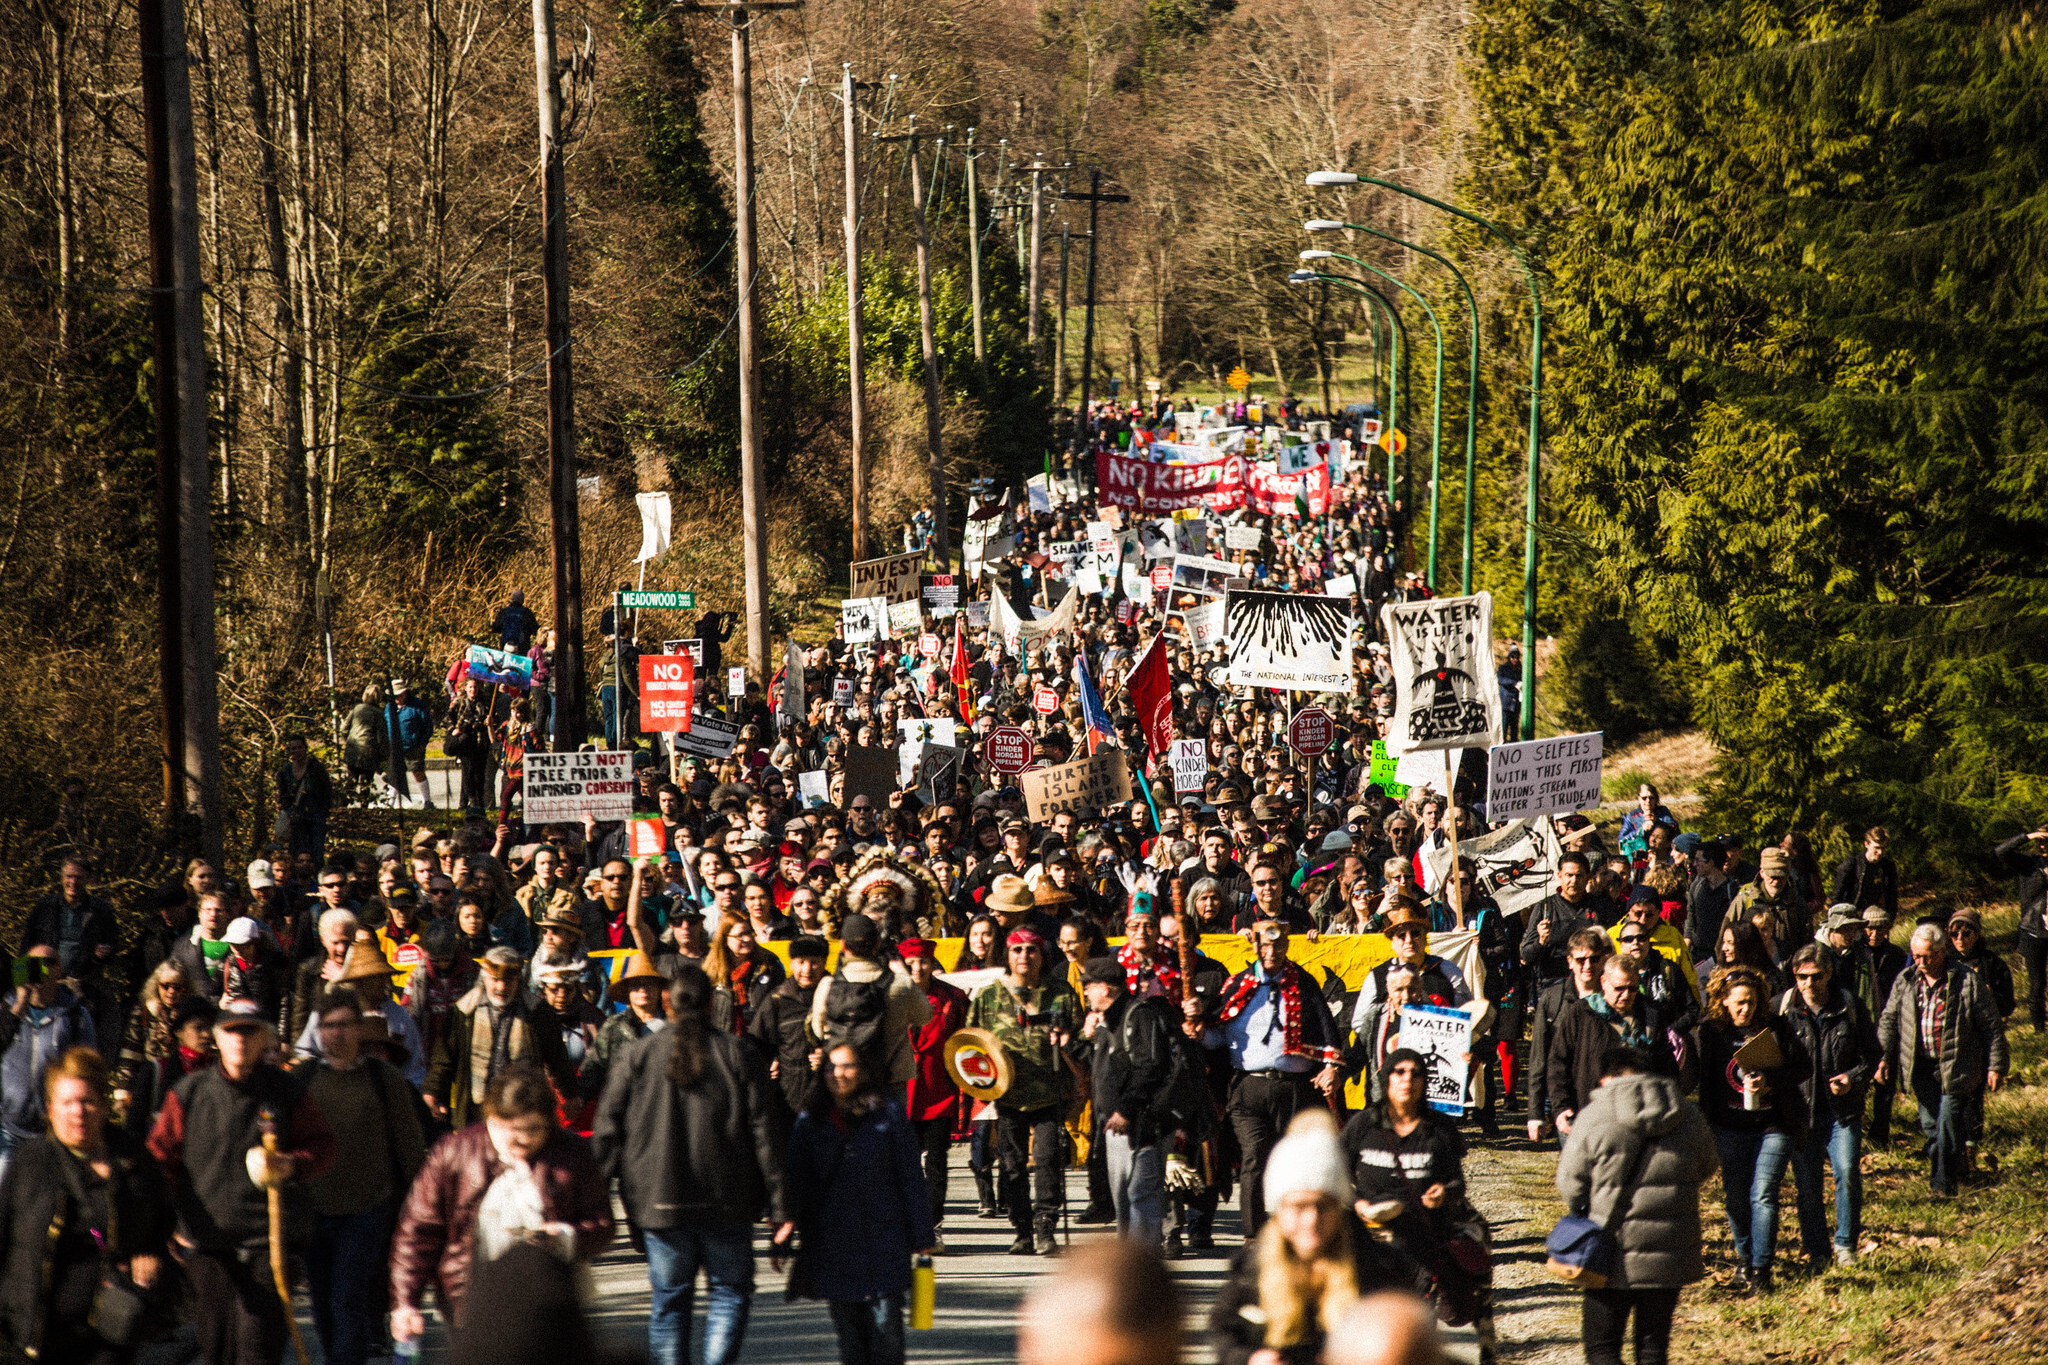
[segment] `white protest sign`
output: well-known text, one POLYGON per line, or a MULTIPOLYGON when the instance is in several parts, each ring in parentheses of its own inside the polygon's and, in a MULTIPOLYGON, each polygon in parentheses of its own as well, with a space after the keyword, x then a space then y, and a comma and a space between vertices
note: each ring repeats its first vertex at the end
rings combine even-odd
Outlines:
POLYGON ((1197 517, 1173 522, 1176 555, 1181 556, 1199 556, 1207 553, 1208 529, 1206 519, 1197 517))
POLYGON ((844 707, 851 707, 855 700, 855 682, 849 678, 834 678, 833 683, 832 701, 835 706, 844 707))
POLYGON ((1349 597, 1358 591, 1356 574, 1347 574, 1331 578, 1325 584, 1325 593, 1332 596, 1349 597))
POLYGON ((1224 544, 1227 549, 1233 551, 1256 551, 1260 549, 1263 539, 1263 533, 1257 526, 1239 525, 1226 526, 1224 533, 1224 544))
POLYGON ((1209 767, 1205 742, 1200 739, 1176 739, 1171 742, 1169 761, 1174 775, 1175 795, 1201 793, 1209 767))
POLYGON ((843 638, 850 644, 872 643, 885 638, 887 633, 888 602, 882 597, 867 597, 841 600, 843 638))
POLYGON ((1101 575, 1091 568, 1077 570, 1073 578, 1074 589, 1083 597, 1102 596, 1107 590, 1107 584, 1101 575))
POLYGON ((813 809, 827 804, 829 791, 827 771, 816 770, 798 773, 798 787, 802 806, 806 809, 813 809))
POLYGON ((744 697, 746 690, 746 669, 742 667, 732 667, 727 670, 727 693, 729 697, 744 697))
POLYGON ((1223 642, 1225 634, 1225 605, 1222 599, 1212 599, 1186 609, 1182 614, 1191 645, 1199 651, 1206 651, 1223 642))
POLYGON ((1491 744, 1501 737, 1501 704, 1492 652, 1491 595, 1482 592, 1471 596, 1385 604, 1380 613, 1395 689, 1395 713, 1386 737, 1391 749, 1452 749, 1491 744))
POLYGON ((1497 745, 1490 750, 1486 817, 1495 821, 1586 809, 1600 805, 1603 758, 1603 733, 1592 732, 1497 745))
POLYGON ((631 752, 620 751, 552 753, 529 751, 524 757, 523 818, 529 824, 580 823, 586 812, 599 821, 624 820, 631 816, 634 787, 631 752))
POLYGON ((1443 751, 1417 749, 1398 754, 1394 781, 1409 788, 1426 787, 1446 795, 1445 759, 1448 755, 1450 772, 1455 775, 1462 758, 1462 750, 1443 751))
POLYGON ((1122 590, 1125 597, 1134 600, 1144 600, 1151 596, 1146 577, 1137 563, 1127 561, 1121 566, 1122 590))
POLYGON ((1471 1050, 1472 1019, 1462 1010, 1424 1004, 1404 1006, 1400 1016, 1400 1046, 1419 1052, 1430 1060, 1426 1101, 1431 1109, 1461 1117, 1466 1110, 1467 1058, 1471 1050))
POLYGON ((918 601, 914 600, 891 602, 887 608, 887 620, 890 634, 896 636, 912 636, 919 633, 922 623, 921 607, 918 601))

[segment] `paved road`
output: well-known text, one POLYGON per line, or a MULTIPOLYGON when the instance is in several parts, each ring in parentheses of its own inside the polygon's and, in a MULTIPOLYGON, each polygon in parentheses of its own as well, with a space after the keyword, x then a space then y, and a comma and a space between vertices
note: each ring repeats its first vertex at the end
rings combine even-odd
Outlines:
MULTIPOLYGON (((1005 1222, 976 1218, 964 1147, 956 1147, 945 1237, 947 1252, 938 1261, 934 1328, 910 1333, 909 1356, 920 1365, 992 1365, 1015 1358, 1015 1310, 1033 1282, 1057 1267, 1058 1259, 1007 1255, 1011 1234, 1005 1222)), ((764 1235, 759 1241, 759 1280, 742 1359, 751 1365, 830 1364, 838 1358, 826 1307, 811 1301, 786 1302, 782 1275, 769 1269, 764 1235)), ((648 1298, 644 1261, 622 1240, 592 1268, 598 1292, 590 1311, 599 1344, 613 1359, 645 1359, 648 1298)), ((1201 1327, 1239 1238, 1235 1210, 1225 1208, 1218 1216, 1219 1254, 1175 1261, 1173 1267, 1187 1301, 1189 1365, 1213 1361, 1201 1327)), ((1504 1358, 1523 1358, 1512 1343, 1532 1335, 1536 1347, 1560 1347, 1571 1338, 1550 1300, 1560 1295, 1547 1287, 1534 1283, 1505 1291, 1501 1327, 1504 1358)), ((145 1365, 189 1365, 195 1355, 188 1326, 178 1342, 160 1344, 144 1353, 145 1365)), ((1475 1363, 1478 1349, 1470 1328, 1448 1333, 1456 1360, 1475 1363)), ((423 1361, 428 1365, 446 1358, 445 1336, 432 1313, 423 1361)), ((303 1290, 296 1298, 302 1329, 314 1362, 322 1361, 303 1290)), ((1073 1171, 1067 1184, 1070 1207, 1077 1211, 1086 1204, 1085 1175, 1073 1171)), ((1074 1242, 1110 1235, 1101 1229, 1073 1227, 1074 1242)), ((701 1292, 693 1358, 701 1361, 701 1292)), ((1495 1167, 1474 1183, 1493 1184, 1503 1172, 1495 1167)), ((1504 1153, 1508 1167, 1523 1166, 1528 1158, 1504 1153)))

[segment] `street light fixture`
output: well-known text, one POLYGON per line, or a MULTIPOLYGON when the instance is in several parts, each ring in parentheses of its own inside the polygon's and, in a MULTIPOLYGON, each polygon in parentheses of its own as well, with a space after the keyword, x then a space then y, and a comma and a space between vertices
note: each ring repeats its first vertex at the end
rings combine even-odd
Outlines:
POLYGON ((1361 258, 1344 253, 1318 249, 1306 249, 1297 254, 1303 261, 1345 260, 1390 283, 1413 299, 1422 307, 1435 334, 1435 367, 1433 373, 1433 406, 1432 410, 1428 548, 1426 563, 1426 582, 1433 591, 1437 585, 1437 560, 1439 535, 1441 414, 1443 383, 1443 330, 1440 320, 1426 297, 1399 277, 1361 258))
POLYGON ((1471 593, 1473 578, 1473 525, 1480 331, 1476 298, 1464 273, 1444 255, 1432 249, 1367 224, 1313 219, 1303 225, 1308 232, 1348 230, 1361 232, 1431 259, 1444 268, 1458 283, 1467 303, 1469 327, 1468 368, 1468 397, 1465 430, 1464 490, 1462 516, 1461 560, 1461 592, 1471 593))
MULTIPOLYGON (((1387 405, 1387 426, 1390 431, 1398 428, 1399 375, 1402 358, 1408 349, 1404 322, 1393 303, 1376 289, 1350 277, 1309 270, 1296 270, 1287 277, 1292 284, 1333 283, 1353 290, 1379 306, 1389 320, 1392 339, 1391 385, 1387 405)), ((1393 498, 1396 480, 1396 454, 1390 439, 1387 445, 1387 497, 1393 498)), ((1393 279, 1367 264, 1367 268, 1387 279, 1393 279)))
POLYGON ((1535 722, 1535 652, 1534 621, 1536 612, 1538 555, 1537 528, 1540 476, 1540 416, 1542 317, 1540 290, 1521 241, 1487 218, 1379 177, 1340 171, 1322 170, 1309 173, 1305 182, 1311 187, 1341 187, 1369 183, 1445 211, 1482 227, 1508 247, 1515 256, 1529 291, 1532 305, 1530 403, 1527 448, 1527 481, 1525 495, 1525 564, 1523 636, 1523 678, 1520 725, 1522 739, 1533 739, 1535 722))

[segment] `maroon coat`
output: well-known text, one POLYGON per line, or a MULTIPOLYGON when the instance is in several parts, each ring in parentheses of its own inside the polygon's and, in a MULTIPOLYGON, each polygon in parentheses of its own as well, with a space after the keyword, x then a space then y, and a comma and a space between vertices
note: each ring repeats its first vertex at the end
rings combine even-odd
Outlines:
MULTIPOLYGON (((391 1299, 394 1307, 419 1307, 428 1284, 436 1285, 444 1314, 458 1326, 475 1255, 477 1212, 492 1182, 505 1170, 482 1120, 437 1142, 413 1184, 402 1211, 391 1248, 391 1299)), ((557 1128, 533 1160, 548 1221, 566 1223, 576 1227, 576 1259, 587 1263, 603 1252, 614 1235, 614 1222, 607 1187, 584 1139, 557 1128)))

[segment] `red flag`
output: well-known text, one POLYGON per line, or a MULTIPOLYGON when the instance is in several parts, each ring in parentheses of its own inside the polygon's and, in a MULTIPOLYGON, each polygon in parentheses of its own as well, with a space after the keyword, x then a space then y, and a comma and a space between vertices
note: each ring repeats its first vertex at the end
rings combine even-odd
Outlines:
POLYGON ((1142 732, 1154 757, 1167 752, 1172 738, 1172 688, 1166 651, 1162 633, 1156 635, 1138 661, 1127 681, 1127 692, 1138 714, 1142 732))
POLYGON ((949 675, 956 689, 961 723, 970 725, 974 722, 975 715, 962 622, 956 618, 956 634, 953 653, 949 669, 949 675))

